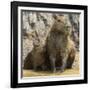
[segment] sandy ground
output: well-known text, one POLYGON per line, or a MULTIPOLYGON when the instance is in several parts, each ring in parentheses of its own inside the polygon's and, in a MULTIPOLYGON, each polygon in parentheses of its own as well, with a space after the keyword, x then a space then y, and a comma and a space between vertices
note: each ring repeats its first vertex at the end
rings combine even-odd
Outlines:
POLYGON ((68 76, 66 75, 70 76, 69 75, 71 76, 75 76, 80 74, 78 67, 77 69, 68 69, 63 72, 62 73, 58 71, 55 73, 54 73, 47 71, 39 71, 27 70, 23 70, 23 77, 27 77, 40 76, 60 76, 58 75, 63 76, 68 76))

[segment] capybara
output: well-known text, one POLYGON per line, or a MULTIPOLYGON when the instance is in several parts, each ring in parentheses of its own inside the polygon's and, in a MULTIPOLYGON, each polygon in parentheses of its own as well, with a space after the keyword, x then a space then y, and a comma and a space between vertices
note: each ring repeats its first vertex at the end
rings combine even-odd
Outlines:
POLYGON ((47 38, 47 45, 46 49, 47 47, 46 51, 47 49, 47 54, 49 58, 52 72, 56 72, 56 69, 59 68, 60 70, 60 72, 62 72, 66 69, 64 68, 71 68, 75 57, 75 48, 74 43, 71 39, 70 37, 71 35, 71 27, 66 24, 65 21, 65 17, 62 15, 57 15, 59 16, 55 16, 55 21, 47 38))
MULTIPOLYGON (((33 42, 33 46, 34 46, 31 52, 29 53, 28 54, 25 59, 24 62, 24 69, 31 69, 36 71, 37 70, 47 70, 48 68, 46 67, 50 66, 48 60, 47 61, 46 50, 46 46, 42 45, 43 44, 41 40, 40 42, 39 35, 38 37, 37 33, 35 33, 36 37, 34 36, 33 42), (35 38, 36 38, 36 39, 35 40, 35 38)), ((32 33, 32 35, 33 35, 33 34, 32 33)))

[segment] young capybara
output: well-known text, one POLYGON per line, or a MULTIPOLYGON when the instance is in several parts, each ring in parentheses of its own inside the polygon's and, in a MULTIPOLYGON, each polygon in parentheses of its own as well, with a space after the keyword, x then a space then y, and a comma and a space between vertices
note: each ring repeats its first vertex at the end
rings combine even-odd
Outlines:
POLYGON ((59 16, 55 16, 55 21, 47 38, 47 52, 50 62, 52 72, 56 72, 56 69, 59 68, 61 73, 62 72, 66 69, 64 68, 71 68, 75 57, 75 48, 74 43, 71 39, 70 37, 71 33, 70 27, 69 26, 65 24, 65 17, 62 15, 57 15, 59 16))
POLYGON ((39 35, 38 37, 37 33, 34 33, 34 36, 32 32, 31 36, 32 34, 34 38, 33 41, 33 46, 34 46, 31 52, 29 53, 28 54, 25 59, 24 62, 24 67, 22 68, 27 69, 31 69, 36 71, 39 70, 47 70, 48 68, 46 67, 50 66, 48 60, 47 61, 46 50, 46 46, 42 45, 43 44, 41 40, 40 42, 39 35))

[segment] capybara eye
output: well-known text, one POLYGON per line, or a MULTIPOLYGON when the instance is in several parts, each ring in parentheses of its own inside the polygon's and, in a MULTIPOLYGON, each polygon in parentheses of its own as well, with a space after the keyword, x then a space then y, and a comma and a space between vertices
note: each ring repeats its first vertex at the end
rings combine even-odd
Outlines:
POLYGON ((58 20, 59 23, 61 20, 58 20))

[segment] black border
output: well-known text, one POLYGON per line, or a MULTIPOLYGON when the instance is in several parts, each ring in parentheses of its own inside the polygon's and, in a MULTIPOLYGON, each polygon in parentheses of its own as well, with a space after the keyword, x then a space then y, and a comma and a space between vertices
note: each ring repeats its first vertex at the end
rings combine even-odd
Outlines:
POLYGON ((82 5, 75 5, 59 4, 55 4, 43 3, 27 2, 22 2, 14 1, 12 2, 11 3, 11 88, 26 87, 42 86, 46 86, 61 85, 75 84, 79 84, 88 83, 88 74, 87 70, 88 72, 87 68, 88 70, 87 66, 88 68, 87 63, 88 63, 87 60, 87 42, 88 44, 87 40, 87 36, 88 38, 87 33, 88 33, 87 28, 88 27, 87 24, 88 26, 87 20, 88 14, 87 16, 88 8, 89 7, 82 5), (67 9, 71 9, 84 10, 84 79, 82 80, 78 79, 80 80, 76 80, 60 81, 51 81, 45 82, 25 83, 18 83, 18 6, 30 7, 31 5, 31 7, 35 6, 33 7, 49 8, 58 8, 67 9))

